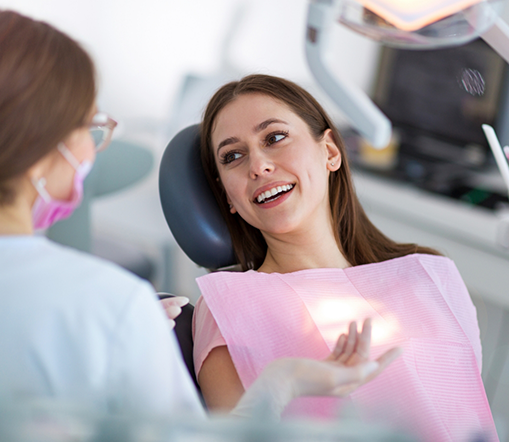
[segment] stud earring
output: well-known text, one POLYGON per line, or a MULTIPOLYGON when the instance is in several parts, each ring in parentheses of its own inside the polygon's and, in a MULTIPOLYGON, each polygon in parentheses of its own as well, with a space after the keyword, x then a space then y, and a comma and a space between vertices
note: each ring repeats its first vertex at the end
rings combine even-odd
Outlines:
POLYGON ((333 162, 331 162, 331 166, 334 166, 336 164, 333 162))

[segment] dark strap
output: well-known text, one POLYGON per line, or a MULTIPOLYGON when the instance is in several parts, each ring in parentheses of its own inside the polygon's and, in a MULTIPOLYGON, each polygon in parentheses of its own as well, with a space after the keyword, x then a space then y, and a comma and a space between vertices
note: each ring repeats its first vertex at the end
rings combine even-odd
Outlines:
MULTIPOLYGON (((195 374, 193 354, 192 322, 194 310, 194 305, 188 304, 182 307, 182 312, 175 320, 175 331, 183 358, 190 375, 199 393, 201 393, 195 374)), ((160 300, 167 298, 173 297, 172 295, 162 294, 158 296, 160 300)))

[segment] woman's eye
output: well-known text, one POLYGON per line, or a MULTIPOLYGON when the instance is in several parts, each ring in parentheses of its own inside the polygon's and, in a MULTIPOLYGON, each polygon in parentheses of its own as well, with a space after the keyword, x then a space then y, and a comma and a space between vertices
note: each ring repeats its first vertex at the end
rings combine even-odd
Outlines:
POLYGON ((274 134, 270 134, 267 138, 266 141, 268 145, 274 144, 282 140, 287 137, 288 133, 272 133, 274 134))
POLYGON ((241 156, 242 155, 238 152, 228 152, 223 155, 221 160, 222 164, 228 164, 240 158, 241 156))

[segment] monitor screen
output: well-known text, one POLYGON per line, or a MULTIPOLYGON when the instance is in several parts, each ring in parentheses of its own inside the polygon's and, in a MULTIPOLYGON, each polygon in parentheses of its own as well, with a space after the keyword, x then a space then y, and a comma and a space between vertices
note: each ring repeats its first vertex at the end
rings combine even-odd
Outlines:
POLYGON ((409 131, 413 134, 429 136, 458 145, 477 144, 489 149, 481 125, 485 123, 496 126, 496 119, 501 95, 505 92, 505 61, 482 40, 479 39, 463 46, 446 49, 421 51, 404 50, 384 47, 381 54, 379 72, 376 79, 373 98, 375 102, 393 123, 394 127, 409 131))

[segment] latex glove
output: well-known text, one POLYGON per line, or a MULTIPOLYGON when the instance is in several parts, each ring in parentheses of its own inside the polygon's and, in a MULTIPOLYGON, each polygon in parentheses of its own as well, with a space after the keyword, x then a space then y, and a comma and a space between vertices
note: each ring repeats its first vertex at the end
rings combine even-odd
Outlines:
POLYGON ((176 296, 159 300, 168 318, 169 323, 171 328, 175 328, 175 318, 179 316, 182 311, 182 307, 188 304, 190 300, 186 297, 180 296, 176 296))
POLYGON ((350 325, 349 334, 340 336, 333 351, 325 360, 319 361, 303 358, 284 358, 273 361, 265 368, 257 379, 244 394, 237 405, 231 413, 236 416, 248 417, 256 410, 263 409, 266 415, 278 419, 286 406, 293 399, 303 396, 344 396, 375 377, 379 374, 402 353, 402 349, 398 347, 392 348, 381 356, 375 361, 369 361, 369 353, 371 338, 371 320, 364 321, 363 332, 358 335, 355 322, 350 325), (360 354, 367 355, 367 358, 356 359, 360 354), (354 356, 358 350, 358 355, 354 356))

